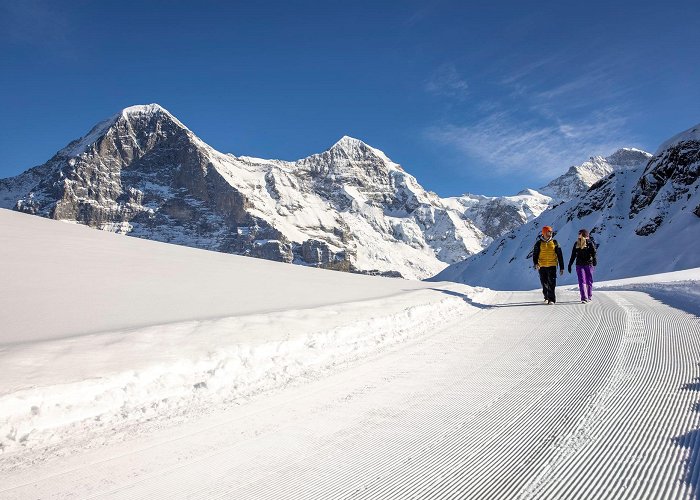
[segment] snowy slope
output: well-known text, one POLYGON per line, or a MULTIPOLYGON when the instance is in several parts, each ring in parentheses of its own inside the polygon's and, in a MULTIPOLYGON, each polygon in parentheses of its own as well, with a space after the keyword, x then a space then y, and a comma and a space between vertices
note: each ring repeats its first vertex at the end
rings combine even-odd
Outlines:
MULTIPOLYGON (((648 164, 616 170, 578 197, 544 212, 539 217, 496 240, 482 252, 448 268, 436 276, 434 280, 449 280, 498 289, 531 289, 539 286, 537 274, 532 266, 531 255, 533 245, 543 225, 554 226, 556 238, 562 246, 566 264, 579 228, 589 229, 599 246, 599 264, 596 270, 596 279, 605 280, 632 276, 666 272, 700 266, 700 253, 695 251, 695 245, 700 239, 700 142, 696 138, 696 127, 663 144, 648 164)), ((575 282, 575 275, 567 275, 559 281, 564 284, 575 282)))
POLYGON ((495 292, 452 283, 415 282, 318 270, 140 240, 0 209, 0 257, 4 274, 0 328, 0 498, 365 498, 694 498, 698 468, 695 439, 697 420, 695 385, 700 344, 697 309, 700 269, 598 284, 593 304, 578 304, 576 291, 563 286, 557 307, 541 306, 539 292, 495 292))
POLYGON ((31 217, 25 214, 0 209, 0 252, 6 286, 0 288, 3 303, 2 342, 8 344, 68 337, 99 332, 208 318, 213 319, 235 315, 258 314, 276 310, 313 308, 340 303, 390 296, 405 291, 418 290, 431 286, 417 281, 396 280, 345 273, 338 273, 237 256, 130 238, 106 232, 97 232, 81 226, 31 217), (41 316, 35 313, 38 304, 42 308, 41 316), (33 300, 34 295, 43 301, 39 304, 33 300))

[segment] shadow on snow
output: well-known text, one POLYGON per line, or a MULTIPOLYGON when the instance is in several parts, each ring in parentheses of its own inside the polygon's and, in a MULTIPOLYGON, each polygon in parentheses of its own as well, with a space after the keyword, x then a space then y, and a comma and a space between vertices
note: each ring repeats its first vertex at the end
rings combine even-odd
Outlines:
MULTIPOLYGON (((541 301, 529 302, 517 302, 497 304, 484 304, 475 301, 468 296, 464 294, 454 291, 435 288, 428 288, 431 290, 443 293, 449 295, 461 298, 468 304, 481 309, 487 309, 511 307, 548 306, 541 301)), ((559 301, 554 304, 560 306, 565 305, 567 306, 572 305, 581 305, 580 300, 569 300, 567 301, 559 301)))
MULTIPOLYGON (((693 497, 700 500, 700 478, 698 477, 700 473, 700 429, 695 429, 685 434, 674 438, 673 443, 677 446, 688 449, 688 455, 685 464, 685 470, 683 480, 693 489, 693 497)), ((695 378, 696 382, 685 384, 682 390, 700 392, 700 378, 695 378)), ((694 411, 700 412, 700 401, 693 406, 694 411)))

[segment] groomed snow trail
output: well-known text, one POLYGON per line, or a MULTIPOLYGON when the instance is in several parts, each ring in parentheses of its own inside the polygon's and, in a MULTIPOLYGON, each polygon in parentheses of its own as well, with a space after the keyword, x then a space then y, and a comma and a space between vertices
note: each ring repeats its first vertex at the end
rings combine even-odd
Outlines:
POLYGON ((591 304, 580 304, 572 292, 560 291, 557 306, 542 305, 538 292, 498 293, 492 306, 464 320, 446 324, 442 329, 399 345, 323 379, 277 391, 240 406, 155 433, 148 440, 128 441, 12 472, 0 482, 0 498, 149 498, 325 499, 606 498, 695 498, 700 468, 698 454, 700 323, 697 317, 668 307, 640 292, 598 292, 591 304))

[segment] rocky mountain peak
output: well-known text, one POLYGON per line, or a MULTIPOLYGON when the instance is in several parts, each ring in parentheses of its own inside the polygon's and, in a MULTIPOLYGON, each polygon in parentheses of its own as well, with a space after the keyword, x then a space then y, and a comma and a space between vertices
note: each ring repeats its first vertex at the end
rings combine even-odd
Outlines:
POLYGON ((117 125, 127 122, 135 133, 145 132, 150 134, 155 133, 167 135, 175 133, 185 132, 189 135, 194 136, 188 128, 173 115, 164 108, 157 104, 149 104, 147 105, 138 105, 125 108, 119 113, 114 116, 114 124, 117 125))
POLYGON ((83 223, 87 225, 122 230, 134 216, 147 214, 151 198, 147 188, 149 183, 164 186, 160 191, 184 189, 203 197, 207 197, 210 186, 205 180, 209 167, 208 147, 171 114, 157 104, 127 107, 93 127, 88 134, 72 142, 30 175, 21 175, 12 182, 23 194, 17 198, 13 208, 24 212, 83 223))
POLYGON ((330 149, 343 149, 347 151, 351 151, 355 149, 367 148, 368 145, 359 139, 345 135, 337 141, 330 149))
POLYGON ((652 156, 650 153, 634 148, 621 148, 611 155, 605 158, 605 159, 610 165, 629 168, 639 166, 640 164, 648 162, 652 156))
POLYGON ((153 104, 129 106, 116 115, 116 119, 127 120, 135 127, 146 126, 157 124, 159 129, 167 128, 186 131, 193 135, 186 126, 167 110, 156 103, 151 103, 153 104))
MULTIPOLYGON (((636 232, 640 235, 648 235, 658 230, 670 217, 673 207, 683 200, 690 200, 697 196, 700 185, 700 124, 692 128, 678 134, 662 144, 648 163, 632 192, 630 215, 636 217, 645 210, 649 215, 641 217, 636 232)), ((700 216, 700 205, 696 199, 692 208, 694 214, 700 216)))
POLYGON ((345 160, 357 162, 370 161, 378 161, 390 164, 394 164, 382 152, 370 146, 358 139, 348 136, 344 136, 339 140, 330 148, 326 152, 333 158, 339 160, 345 160))
POLYGON ((381 151, 370 146, 358 139, 347 136, 343 137, 327 150, 319 154, 313 155, 298 161, 297 165, 303 170, 309 171, 312 176, 327 178, 328 180, 349 181, 354 184, 353 179, 361 184, 365 184, 364 180, 370 185, 377 181, 381 184, 388 184, 391 171, 401 170, 400 166, 393 162, 381 151))
POLYGON ((580 165, 571 166, 566 173, 555 179, 545 186, 538 189, 538 191, 560 201, 568 201, 583 193, 600 180, 617 170, 634 168, 647 163, 652 155, 644 151, 633 148, 621 148, 608 157, 594 156, 580 165))
POLYGON ((151 149, 156 142, 175 135, 183 134, 194 137, 188 129, 168 111, 157 104, 129 106, 106 120, 99 123, 84 136, 72 142, 66 147, 58 152, 57 157, 76 157, 92 149, 99 153, 106 147, 111 148, 117 145, 125 145, 127 149, 137 152, 151 149))
POLYGON ((129 116, 148 115, 152 115, 163 114, 168 116, 173 117, 165 108, 156 103, 153 103, 145 105, 136 105, 125 108, 119 113, 125 117, 129 116))

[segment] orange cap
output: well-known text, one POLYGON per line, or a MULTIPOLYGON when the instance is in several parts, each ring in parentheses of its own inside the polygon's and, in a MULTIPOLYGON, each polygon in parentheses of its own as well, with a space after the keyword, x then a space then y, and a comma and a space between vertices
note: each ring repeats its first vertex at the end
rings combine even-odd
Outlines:
POLYGON ((550 231, 553 231, 553 228, 550 226, 545 226, 542 228, 542 232, 543 236, 546 232, 550 231))

